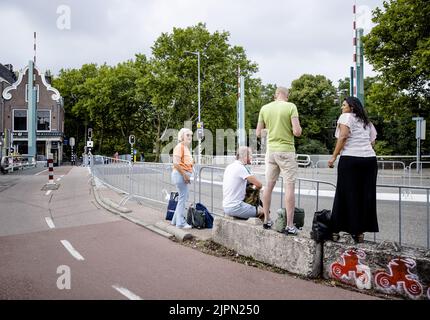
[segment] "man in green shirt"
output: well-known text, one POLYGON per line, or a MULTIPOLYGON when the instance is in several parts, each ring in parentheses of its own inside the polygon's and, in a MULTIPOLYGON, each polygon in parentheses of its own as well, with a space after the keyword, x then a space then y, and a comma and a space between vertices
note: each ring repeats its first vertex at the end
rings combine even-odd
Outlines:
POLYGON ((294 141, 294 137, 298 137, 302 134, 297 108, 295 104, 288 102, 288 89, 282 87, 278 87, 275 93, 275 100, 261 108, 256 131, 257 136, 262 136, 262 130, 266 129, 268 135, 267 140, 267 148, 265 161, 266 169, 266 185, 263 196, 263 206, 265 218, 263 226, 267 229, 271 227, 271 223, 269 213, 271 202, 272 191, 280 174, 284 178, 285 190, 286 215, 287 225, 283 233, 295 235, 299 232, 293 223, 295 203, 295 182, 298 168, 296 160, 294 141))

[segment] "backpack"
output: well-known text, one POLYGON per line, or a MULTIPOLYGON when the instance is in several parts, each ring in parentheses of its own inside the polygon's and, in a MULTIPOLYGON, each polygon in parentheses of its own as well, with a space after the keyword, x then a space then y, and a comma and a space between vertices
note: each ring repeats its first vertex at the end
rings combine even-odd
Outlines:
POLYGON ((203 211, 205 215, 205 228, 209 228, 209 229, 213 228, 213 223, 214 219, 213 217, 208 210, 203 204, 199 203, 196 204, 196 209, 199 210, 203 211))
MULTIPOLYGON (((278 210, 277 211, 278 216, 273 227, 273 229, 279 232, 282 232, 285 228, 287 224, 286 219, 286 208, 282 208, 278 210)), ((295 226, 299 229, 303 227, 304 225, 304 219, 305 213, 304 209, 300 208, 295 208, 294 213, 294 218, 293 222, 295 226)))
POLYGON ((188 209, 187 216, 187 223, 193 227, 199 229, 205 228, 206 227, 205 216, 205 212, 202 210, 198 210, 195 205, 191 205, 188 209))
POLYGON ((310 233, 311 238, 317 242, 322 242, 326 240, 330 239, 331 235, 330 220, 331 222, 331 210, 329 210, 323 209, 323 210, 315 212, 312 225, 312 230, 310 233))

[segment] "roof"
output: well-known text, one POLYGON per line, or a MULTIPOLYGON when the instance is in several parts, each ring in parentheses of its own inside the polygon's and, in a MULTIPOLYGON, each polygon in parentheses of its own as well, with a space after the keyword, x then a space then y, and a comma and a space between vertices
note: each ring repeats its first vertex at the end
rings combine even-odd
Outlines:
POLYGON ((16 77, 15 74, 2 64, 0 62, 0 77, 7 81, 8 83, 12 84, 16 81, 16 77))

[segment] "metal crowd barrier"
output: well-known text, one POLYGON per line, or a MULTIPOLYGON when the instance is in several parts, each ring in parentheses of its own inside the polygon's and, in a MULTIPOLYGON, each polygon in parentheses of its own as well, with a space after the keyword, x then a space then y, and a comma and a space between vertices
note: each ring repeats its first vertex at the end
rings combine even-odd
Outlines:
MULTIPOLYGON (((133 198, 146 200, 161 204, 165 206, 168 201, 170 192, 177 190, 171 179, 172 165, 159 163, 136 163, 104 157, 93 157, 92 174, 114 190, 124 193, 123 203, 133 198)), ((390 198, 377 200, 377 206, 383 206, 384 210, 378 210, 378 220, 383 211, 385 219, 380 232, 390 232, 390 240, 395 240, 397 223, 394 218, 392 206, 397 206, 398 210, 397 215, 398 219, 397 240, 402 245, 405 237, 410 239, 417 235, 417 227, 421 230, 423 237, 419 239, 430 249, 430 187, 410 186, 391 184, 378 184, 376 188, 385 190, 392 189, 399 191, 397 199, 392 197, 397 193, 390 192, 378 195, 389 195, 390 198), (406 229, 406 236, 402 230, 406 229), (411 206, 407 201, 413 202, 411 206), (415 191, 412 195, 411 189, 415 191)), ((222 204, 222 183, 225 167, 201 166, 196 165, 190 188, 189 202, 200 202, 206 205, 214 215, 224 215, 222 204)), ((329 198, 325 200, 326 209, 330 209, 336 185, 330 182, 312 179, 298 178, 296 183, 298 187, 297 198, 297 206, 302 207, 303 197, 310 197, 310 204, 308 198, 307 209, 315 200, 315 210, 318 211, 321 204, 321 198, 329 198), (303 184, 311 184, 312 186, 306 193, 303 184)), ((281 187, 274 190, 274 196, 280 197, 279 208, 283 208, 284 194, 284 184, 281 177, 278 181, 281 187)), ((257 178, 263 177, 260 181, 264 181, 264 176, 256 174, 257 178)), ((376 242, 376 233, 372 239, 376 242)), ((381 240, 385 236, 380 235, 381 240)))
POLYGON ((3 173, 9 172, 9 173, 19 169, 23 170, 30 167, 35 167, 37 164, 36 160, 34 156, 23 155, 20 155, 16 156, 5 156, 0 159, 0 163, 2 170, 3 173))

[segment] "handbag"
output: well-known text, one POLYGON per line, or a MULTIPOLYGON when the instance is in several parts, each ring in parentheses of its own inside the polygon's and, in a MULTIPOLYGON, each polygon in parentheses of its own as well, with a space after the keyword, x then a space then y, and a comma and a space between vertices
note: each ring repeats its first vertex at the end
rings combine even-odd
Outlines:
POLYGON ((246 203, 256 207, 261 206, 262 206, 262 202, 260 198, 260 190, 256 188, 255 187, 252 183, 248 182, 247 183, 246 188, 246 192, 245 197, 243 201, 246 203))
POLYGON ((168 204, 166 215, 166 220, 170 220, 170 222, 173 218, 174 212, 175 212, 178 200, 179 193, 177 192, 171 192, 170 194, 170 198, 168 204))

